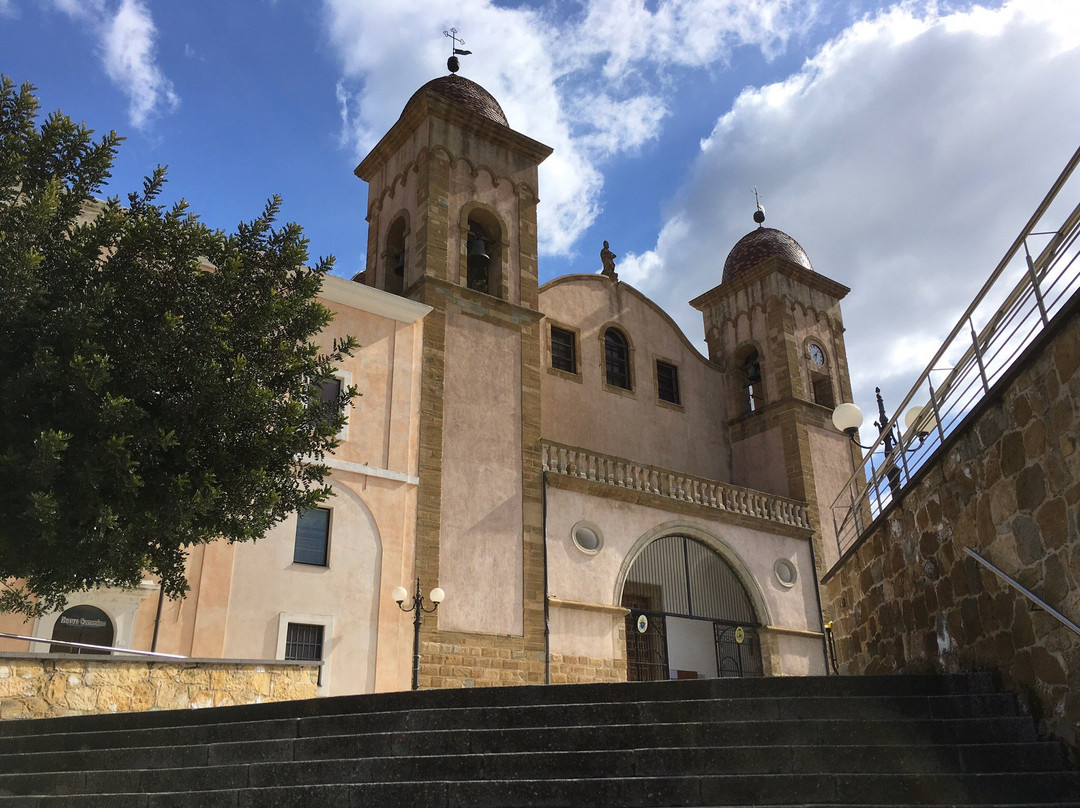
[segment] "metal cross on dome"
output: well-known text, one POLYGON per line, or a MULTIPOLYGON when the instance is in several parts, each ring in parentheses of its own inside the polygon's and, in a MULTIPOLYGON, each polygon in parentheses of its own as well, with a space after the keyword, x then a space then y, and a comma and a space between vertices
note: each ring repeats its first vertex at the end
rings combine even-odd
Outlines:
POLYGON ((444 29, 444 36, 452 39, 453 43, 452 53, 447 62, 447 66, 451 73, 455 73, 460 69, 460 64, 457 56, 462 55, 471 55, 471 51, 462 49, 457 46, 465 46, 465 40, 457 36, 458 32, 456 28, 452 28, 447 31, 444 29))

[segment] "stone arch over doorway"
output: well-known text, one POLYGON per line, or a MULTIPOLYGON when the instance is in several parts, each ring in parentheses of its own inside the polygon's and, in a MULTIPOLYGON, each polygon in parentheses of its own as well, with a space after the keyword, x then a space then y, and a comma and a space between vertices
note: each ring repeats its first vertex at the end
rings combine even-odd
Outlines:
POLYGON ((629 610, 625 635, 628 680, 762 676, 765 669, 758 628, 769 624, 768 613, 759 585, 735 551, 722 540, 697 526, 685 524, 665 524, 642 536, 625 558, 618 578, 615 603, 629 610))

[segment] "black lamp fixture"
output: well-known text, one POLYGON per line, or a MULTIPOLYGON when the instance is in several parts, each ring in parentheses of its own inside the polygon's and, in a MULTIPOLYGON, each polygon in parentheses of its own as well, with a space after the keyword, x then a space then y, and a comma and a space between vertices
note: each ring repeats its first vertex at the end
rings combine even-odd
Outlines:
POLYGON ((409 607, 404 606, 404 602, 408 596, 408 592, 404 586, 395 587, 392 592, 392 597, 403 612, 413 612, 414 616, 413 664, 412 675, 412 690, 419 690, 418 680, 420 656, 419 649, 419 639, 423 613, 434 613, 445 598, 445 591, 437 586, 429 592, 429 599, 432 605, 430 609, 424 607, 425 599, 422 594, 420 579, 416 578, 416 591, 409 607))

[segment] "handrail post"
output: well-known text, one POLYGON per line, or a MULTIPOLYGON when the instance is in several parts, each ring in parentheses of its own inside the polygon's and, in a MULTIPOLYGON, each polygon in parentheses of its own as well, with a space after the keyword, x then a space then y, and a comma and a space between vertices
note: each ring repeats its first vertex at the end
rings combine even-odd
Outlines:
POLYGON ((988 392, 990 387, 986 371, 981 348, 980 348, 978 336, 975 329, 974 324, 970 316, 968 318, 971 335, 974 354, 978 365, 985 392, 988 392))
POLYGON ((1044 326, 1048 324, 1049 320, 1047 312, 1040 288, 1038 276, 1035 270, 1033 261, 1028 248, 1026 237, 1023 243, 1026 262, 1036 300, 1044 326))

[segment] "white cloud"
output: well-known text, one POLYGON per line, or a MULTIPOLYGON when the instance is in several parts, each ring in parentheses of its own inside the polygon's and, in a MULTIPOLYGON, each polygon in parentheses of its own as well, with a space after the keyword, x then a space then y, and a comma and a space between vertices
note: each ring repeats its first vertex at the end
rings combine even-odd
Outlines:
POLYGON ((752 228, 753 186, 761 188, 768 210, 768 223, 798 238, 817 270, 853 288, 844 305, 848 353, 858 401, 871 404, 873 384, 892 384, 896 404, 985 280, 1075 148, 1080 94, 1061 92, 1080 76, 1080 10, 1071 0, 1055 2, 1011 2, 997 10, 982 9, 948 15, 918 14, 905 5, 854 25, 820 50, 799 72, 779 84, 745 90, 715 126, 652 251, 625 261, 645 273, 639 286, 674 314, 696 342, 701 334, 700 317, 684 303, 719 282, 724 258, 735 241, 752 228))
POLYGON ((107 3, 103 0, 53 0, 53 5, 73 20, 86 23, 99 39, 103 64, 109 78, 129 99, 129 121, 137 128, 145 128, 153 117, 164 110, 175 110, 179 104, 179 98, 174 91, 172 83, 166 78, 156 63, 155 54, 157 30, 148 7, 140 0, 122 0, 117 4, 107 3))
POLYGON ((461 20, 469 20, 469 29, 461 31, 474 55, 462 58, 462 74, 478 82, 499 100, 512 127, 554 148, 554 154, 541 166, 540 249, 546 255, 567 254, 599 213, 603 161, 638 148, 655 138, 668 111, 656 91, 664 69, 677 65, 705 65, 724 60, 734 44, 753 44, 772 54, 813 17, 814 4, 799 0, 672 0, 649 12, 639 0, 588 0, 574 18, 558 18, 555 10, 505 9, 488 0, 461 0, 449 15, 440 0, 323 0, 328 35, 342 65, 343 79, 335 91, 344 116, 343 132, 360 158, 395 120, 413 91, 431 78, 442 75, 451 44, 439 35, 461 20), (602 62, 607 86, 596 87, 597 64, 602 62))
POLYGON ((757 45, 768 57, 778 54, 793 35, 805 30, 817 15, 817 3, 804 0, 667 0, 651 10, 639 0, 589 0, 575 40, 586 53, 605 57, 604 73, 610 80, 624 76, 642 62, 663 66, 708 66, 719 60, 725 60, 735 45, 757 45))

